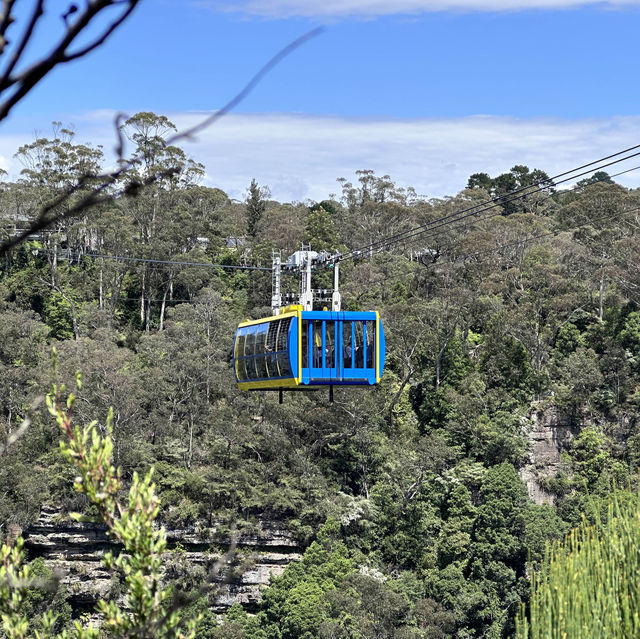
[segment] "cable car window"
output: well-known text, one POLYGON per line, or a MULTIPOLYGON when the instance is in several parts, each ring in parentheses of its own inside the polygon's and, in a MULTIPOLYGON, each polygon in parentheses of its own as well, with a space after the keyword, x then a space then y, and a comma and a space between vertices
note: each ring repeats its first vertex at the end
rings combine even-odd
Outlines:
POLYGON ((277 353, 269 353, 267 356, 267 373, 270 378, 274 377, 278 377, 280 376, 277 363, 277 353))
POLYGON ((309 345, 308 341, 309 325, 309 320, 303 320, 302 323, 301 348, 302 348, 302 368, 309 368, 309 345))
POLYGON ((265 345, 265 352, 276 352, 277 348, 277 337, 278 329, 282 321, 272 321, 274 322, 269 322, 268 327, 265 345))
POLYGON ((247 373, 247 379, 250 380, 256 379, 257 377, 255 365, 255 357, 247 357, 245 361, 247 373))
POLYGON ((289 317, 276 321, 279 325, 276 350, 279 351, 287 350, 288 346, 288 335, 289 329, 291 322, 291 318, 289 317))
POLYGON ((278 364, 280 372, 280 377, 291 377, 291 369, 289 359, 288 352, 285 351, 277 354, 278 364))
POLYGON ((262 379, 267 377, 266 364, 266 359, 264 355, 260 356, 256 356, 254 359, 256 368, 256 374, 258 379, 262 379))
POLYGON ((236 377, 241 380, 241 375, 240 370, 241 370, 239 357, 244 354, 244 345, 245 337, 244 333, 242 329, 237 332, 236 339, 234 349, 235 367, 236 377))
POLYGON ((375 321, 371 320, 365 321, 366 327, 366 368, 375 368, 376 361, 375 356, 375 321))
POLYGON ((245 348, 244 352, 245 356, 249 356, 254 354, 255 344, 255 340, 256 326, 250 326, 246 328, 247 332, 245 344, 245 348))
POLYGON ((364 355, 363 332, 363 322, 359 321, 354 321, 354 341, 353 345, 354 353, 354 368, 364 368, 364 355))
POLYGON ((341 321, 342 327, 343 358, 343 364, 344 368, 352 368, 353 366, 352 330, 352 321, 341 321))
POLYGON ((335 368, 335 321, 326 321, 326 333, 325 356, 326 368, 335 368))
POLYGON ((254 355, 263 355, 265 351, 265 345, 266 335, 268 328, 268 324, 261 324, 256 326, 255 342, 254 355))
POLYGON ((313 361, 313 368, 322 368, 322 321, 316 319, 313 323, 313 339, 312 343, 313 361))
POLYGON ((237 359, 241 352, 242 352, 240 348, 241 342, 243 346, 243 344, 244 340, 242 332, 242 330, 239 330, 236 335, 235 339, 234 350, 234 358, 236 358, 237 359))

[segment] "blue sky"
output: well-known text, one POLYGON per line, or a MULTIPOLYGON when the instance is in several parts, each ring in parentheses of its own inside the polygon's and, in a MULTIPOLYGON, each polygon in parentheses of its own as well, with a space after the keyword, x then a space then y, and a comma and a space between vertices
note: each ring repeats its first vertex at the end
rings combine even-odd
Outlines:
MULTIPOLYGON (((207 181, 240 198, 252 177, 271 187, 274 197, 284 200, 319 199, 337 190, 335 177, 351 177, 358 168, 372 168, 430 197, 452 194, 463 188, 469 174, 477 171, 500 172, 515 164, 527 164, 555 173, 640 141, 640 52, 637 47, 640 2, 582 3, 572 0, 481 0, 238 0, 232 4, 223 0, 143 0, 133 16, 99 51, 54 73, 25 100, 2 128, 0 165, 14 172, 20 168, 12 158, 16 143, 30 140, 35 129, 47 135, 52 119, 75 125, 78 140, 113 147, 112 124, 113 113, 149 110, 165 114, 182 126, 195 121, 194 113, 214 110, 226 102, 267 59, 287 43, 314 26, 326 25, 325 31, 281 63, 228 119, 219 123, 185 148, 208 167, 207 181)), ((53 12, 38 36, 43 45, 62 23, 53 12)), ((624 177, 629 186, 640 186, 640 171, 624 177)))

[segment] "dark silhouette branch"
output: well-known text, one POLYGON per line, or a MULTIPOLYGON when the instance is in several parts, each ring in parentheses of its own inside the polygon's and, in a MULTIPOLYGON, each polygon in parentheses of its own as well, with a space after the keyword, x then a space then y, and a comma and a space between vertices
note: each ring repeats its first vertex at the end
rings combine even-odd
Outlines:
POLYGON ((103 44, 107 39, 129 16, 135 7, 135 3, 131 3, 131 4, 122 14, 122 15, 109 26, 102 35, 97 38, 90 44, 72 54, 68 54, 63 58, 62 62, 68 62, 77 59, 86 55, 96 48, 103 44))
MULTIPOLYGON (((38 0, 24 33, 0 79, 0 94, 15 86, 16 90, 0 103, 0 120, 5 119, 14 106, 23 98, 49 73, 57 66, 84 56, 98 47, 127 19, 141 0, 91 0, 73 22, 69 23, 66 30, 52 51, 23 71, 14 74, 14 70, 22 58, 27 45, 31 42, 36 25, 43 15, 44 0, 38 0), (122 5, 126 6, 121 14, 114 20, 89 44, 74 52, 67 51, 76 39, 83 34, 96 17, 107 9, 122 5)), ((0 25, 8 25, 12 19, 10 15, 11 4, 4 4, 0 25)))
MULTIPOLYGON (((16 65, 22 56, 25 49, 33 34, 33 32, 38 21, 43 14, 43 8, 44 0, 38 0, 22 38, 13 55, 0 81, 0 92, 11 86, 10 81, 11 75, 16 65)), ((7 19, 8 23, 7 26, 13 21, 9 13, 3 17, 3 24, 7 19)))
MULTIPOLYGON (((126 116, 118 114, 115 119, 115 127, 117 138, 116 152, 120 161, 120 168, 113 172, 100 175, 89 175, 81 177, 75 185, 43 208, 34 222, 25 230, 0 244, 0 257, 26 240, 29 236, 42 231, 59 221, 74 218, 90 208, 113 200, 114 194, 109 192, 110 188, 139 162, 140 158, 134 155, 130 160, 123 160, 124 141, 121 129, 121 122, 126 116), (55 210, 69 203, 71 198, 91 183, 100 183, 72 206, 61 212, 55 210)), ((247 97, 260 81, 289 54, 312 38, 318 35, 324 29, 316 28, 301 36, 282 49, 265 64, 234 97, 219 110, 192 127, 177 133, 166 140, 167 147, 181 140, 189 139, 214 123, 228 113, 247 97)), ((124 194, 135 195, 144 188, 173 175, 178 172, 178 167, 156 172, 141 180, 129 184, 124 190, 124 194)), ((103 0, 100 4, 118 4, 118 2, 103 0)), ((139 0, 130 0, 131 5, 139 0)))
MULTIPOLYGON (((0 246, 0 256, 4 256, 11 249, 25 241, 29 236, 44 230, 55 223, 63 219, 70 219, 79 215, 92 207, 113 201, 113 195, 108 192, 109 187, 113 186, 131 167, 133 160, 124 167, 113 173, 96 176, 87 176, 82 178, 68 191, 58 197, 42 209, 37 219, 26 229, 19 234, 3 242, 0 246), (97 180, 102 182, 73 206, 62 213, 52 213, 58 207, 67 203, 72 196, 83 188, 89 180, 97 180)), ((179 171, 176 167, 150 175, 142 181, 129 185, 125 190, 126 194, 134 195, 142 189, 162 179, 170 177, 179 171)))
POLYGON ((3 0, 2 12, 0 15, 0 55, 2 55, 8 43, 8 41, 5 35, 8 28, 12 23, 14 21, 11 15, 11 11, 16 0, 3 0))

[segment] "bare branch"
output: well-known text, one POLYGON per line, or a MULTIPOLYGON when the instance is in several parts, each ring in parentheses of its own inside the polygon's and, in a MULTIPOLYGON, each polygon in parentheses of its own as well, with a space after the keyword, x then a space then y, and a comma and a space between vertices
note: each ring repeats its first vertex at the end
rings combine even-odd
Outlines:
POLYGON ((42 13, 42 7, 44 0, 38 0, 38 4, 30 22, 9 66, 0 80, 0 93, 17 84, 19 88, 0 105, 0 120, 4 119, 15 105, 41 80, 55 67, 85 55, 104 42, 123 21, 129 16, 140 0, 128 0, 124 3, 128 6, 119 17, 110 24, 94 42, 75 53, 68 54, 67 50, 78 36, 82 33, 95 17, 109 7, 123 4, 121 0, 93 0, 87 4, 86 8, 68 28, 52 52, 18 75, 11 75, 25 48, 31 38, 35 24, 42 13))
POLYGON ((0 92, 11 86, 10 77, 16 65, 20 59, 33 34, 33 32, 38 21, 43 14, 43 8, 44 0, 38 0, 28 25, 19 44, 16 49, 0 81, 0 92))
POLYGON ((122 129, 123 121, 127 119, 126 114, 122 113, 118 113, 114 120, 115 129, 118 140, 115 150, 119 161, 123 161, 124 149, 124 137, 122 133, 122 129))
POLYGON ((0 16, 0 55, 2 55, 9 41, 6 37, 7 30, 14 20, 11 14, 15 0, 3 0, 2 14, 0 16))
POLYGON ((201 131, 210 126, 232 110, 248 96, 262 79, 286 57, 295 50, 313 38, 319 35, 325 29, 322 27, 318 27, 304 34, 295 40, 282 49, 268 61, 230 101, 219 110, 198 124, 175 135, 167 140, 168 145, 173 144, 178 140, 190 138, 201 131))
MULTIPOLYGON (((125 162, 121 162, 121 167, 115 172, 97 176, 83 176, 76 185, 42 209, 37 219, 24 231, 0 244, 0 257, 23 242, 30 236, 47 228, 58 221, 75 217, 88 208, 112 201, 113 196, 106 191, 135 165, 139 158, 135 156, 125 162), (68 203, 71 197, 85 187, 91 181, 103 182, 69 209, 61 213, 51 214, 59 207, 68 203)), ((179 141, 190 138, 211 125, 228 113, 247 97, 260 81, 289 54, 309 40, 322 32, 324 28, 316 28, 306 33, 287 45, 268 61, 230 101, 219 110, 196 125, 174 135, 166 140, 167 147, 179 141)), ((134 194, 143 188, 171 176, 178 169, 170 169, 152 174, 140 182, 129 186, 128 194, 134 194)), ((119 113, 116 117, 116 127, 118 138, 116 152, 121 160, 124 146, 122 134, 120 130, 120 123, 125 116, 119 113)), ((126 0, 134 5, 139 0, 126 0)), ((107 0, 102 0, 101 5, 105 3, 113 4, 107 0)), ((0 120, 3 117, 0 106, 0 120)))
POLYGON ((120 17, 116 20, 106 29, 104 33, 90 44, 72 54, 68 54, 63 57, 62 62, 68 62, 84 56, 105 42, 108 37, 124 22, 135 8, 137 0, 136 2, 132 2, 128 8, 124 11, 120 17))
MULTIPOLYGON (((60 196, 42 210, 37 220, 21 233, 3 242, 0 246, 0 257, 10 250, 24 241, 30 236, 47 228, 61 219, 70 219, 84 212, 89 208, 113 201, 113 196, 105 192, 133 165, 131 160, 127 165, 113 173, 100 176, 89 176, 81 179, 71 190, 60 196), (67 203, 71 196, 82 188, 89 179, 95 179, 102 180, 102 183, 73 206, 63 213, 49 216, 50 213, 63 204, 67 203)), ((172 168, 152 174, 139 183, 130 186, 129 193, 134 194, 145 187, 174 174, 178 169, 172 168)))

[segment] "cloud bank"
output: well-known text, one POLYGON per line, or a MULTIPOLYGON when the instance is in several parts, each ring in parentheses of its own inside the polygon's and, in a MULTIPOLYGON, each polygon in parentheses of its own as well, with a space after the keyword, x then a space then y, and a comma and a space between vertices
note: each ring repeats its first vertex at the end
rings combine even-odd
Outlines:
MULTIPOLYGON (((309 116, 286 114, 229 115, 182 147, 196 160, 205 164, 207 172, 205 185, 218 187, 241 200, 252 178, 269 187, 275 200, 286 201, 320 200, 339 192, 338 176, 353 180, 357 169, 372 169, 379 175, 389 174, 399 186, 413 186, 419 194, 429 198, 455 194, 464 188, 470 175, 482 171, 495 176, 518 164, 541 169, 553 175, 640 143, 640 116, 581 120, 523 119, 488 116, 440 119, 392 120, 309 116)), ((77 141, 103 145, 107 155, 114 146, 113 113, 101 111, 56 118, 76 124, 77 141)), ((0 141, 0 155, 14 177, 21 168, 12 156, 18 144, 33 139, 27 130, 24 136, 13 134, 0 141)), ((203 116, 197 114, 166 114, 181 128, 192 125, 203 116)), ((639 169, 617 179, 627 187, 640 187, 639 169)), ((605 170, 611 174, 640 164, 640 156, 605 170)))
POLYGON ((370 17, 394 15, 412 15, 440 11, 462 11, 466 12, 485 11, 515 11, 531 9, 562 9, 591 6, 606 8, 618 8, 640 6, 640 0, 395 0, 391 2, 387 0, 239 0, 232 2, 225 0, 199 0, 198 4, 218 10, 248 15, 275 18, 300 17, 323 18, 370 17))

